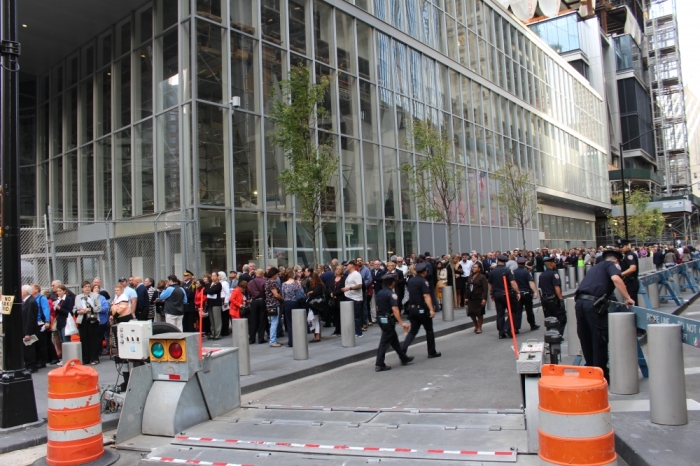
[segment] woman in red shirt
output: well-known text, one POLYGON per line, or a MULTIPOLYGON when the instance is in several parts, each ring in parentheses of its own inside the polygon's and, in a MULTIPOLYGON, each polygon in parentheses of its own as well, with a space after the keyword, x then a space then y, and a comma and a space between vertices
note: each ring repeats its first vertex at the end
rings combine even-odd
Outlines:
POLYGON ((240 309, 248 303, 249 297, 247 294, 247 281, 243 280, 239 282, 237 287, 235 287, 230 296, 229 303, 230 307, 229 312, 232 319, 238 319, 242 317, 240 314, 240 309))

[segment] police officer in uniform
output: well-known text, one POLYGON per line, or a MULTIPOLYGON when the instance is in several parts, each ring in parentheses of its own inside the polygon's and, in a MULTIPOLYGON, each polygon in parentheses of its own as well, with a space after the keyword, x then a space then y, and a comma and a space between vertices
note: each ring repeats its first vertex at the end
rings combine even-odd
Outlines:
POLYGON ((537 289, 532 275, 525 267, 527 259, 523 257, 518 257, 517 261, 518 267, 513 273, 516 282, 520 293, 520 299, 517 304, 514 316, 514 326, 517 335, 520 329, 522 320, 522 313, 524 309, 527 316, 527 320, 530 325, 532 331, 539 329, 541 327, 536 324, 535 316, 533 310, 533 299, 537 299, 537 289))
POLYGON ((403 365, 407 365, 413 361, 414 357, 407 356, 405 351, 401 346, 395 328, 397 322, 405 329, 409 329, 409 324, 402 321, 399 308, 399 301, 398 296, 395 292, 395 288, 397 281, 396 275, 392 274, 386 274, 382 280, 382 284, 383 288, 377 294, 375 298, 378 322, 382 332, 376 358, 375 371, 380 372, 392 369, 384 363, 387 349, 391 346, 399 356, 403 365))
POLYGON ((543 259, 546 269, 539 278, 539 287, 542 293, 541 300, 543 311, 545 317, 556 317, 559 322, 558 332, 563 336, 565 327, 567 322, 567 315, 563 305, 564 303, 561 288, 561 281, 559 275, 556 270, 556 261, 554 256, 548 256, 543 259))
POLYGON ((425 262, 420 262, 415 267, 416 276, 407 282, 407 290, 409 294, 409 298, 406 306, 411 324, 410 332, 405 338, 401 346, 404 353, 412 342, 422 325, 426 332, 426 336, 428 351, 428 357, 433 358, 440 357, 441 353, 437 352, 435 346, 435 340, 432 320, 435 315, 434 305, 431 296, 431 287, 427 279, 427 266, 425 262))
POLYGON ((590 269, 579 286, 576 293, 576 303, 577 331, 586 365, 602 368, 605 377, 609 382, 609 373, 607 365, 608 359, 608 318, 607 299, 616 288, 622 295, 628 308, 635 303, 629 294, 621 275, 621 267, 620 262, 623 258, 622 253, 612 250, 605 250, 602 256, 603 260, 590 269))
POLYGON ((620 240, 621 252, 623 256, 622 260, 620 261, 621 271, 621 275, 625 284, 630 297, 635 301, 635 305, 638 305, 639 281, 638 277, 639 273, 639 268, 638 257, 631 249, 629 240, 625 239, 620 240))
MULTIPOLYGON (((515 298, 518 302, 520 298, 520 291, 518 285, 515 280, 513 272, 504 265, 508 261, 508 257, 500 254, 497 258, 497 267, 491 271, 488 278, 489 288, 489 292, 496 306, 497 316, 497 327, 499 335, 499 339, 509 338, 511 335, 507 318, 507 299, 505 293, 510 291, 505 289, 503 278, 504 276, 515 292, 515 298)), ((517 307, 517 302, 513 302, 513 298, 511 298, 511 304, 517 307)))

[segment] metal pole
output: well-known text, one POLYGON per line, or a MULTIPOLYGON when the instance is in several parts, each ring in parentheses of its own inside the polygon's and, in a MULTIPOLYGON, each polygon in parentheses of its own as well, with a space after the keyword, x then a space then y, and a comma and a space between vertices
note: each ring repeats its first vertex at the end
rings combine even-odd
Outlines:
POLYGON ((623 395, 631 395, 639 393, 639 381, 637 355, 636 314, 632 312, 617 312, 609 314, 608 318, 609 322, 610 385, 609 389, 611 393, 623 395))
POLYGON ((7 428, 33 422, 38 420, 32 377, 30 373, 23 369, 23 346, 21 283, 20 215, 19 175, 18 118, 19 48, 17 40, 17 13, 15 0, 3 0, 0 15, 1 38, 3 42, 2 52, 2 69, 0 69, 0 170, 1 182, 0 231, 2 246, 2 288, 4 297, 15 297, 10 314, 3 315, 3 323, 4 337, 2 343, 3 372, 0 376, 0 428, 7 428))
POLYGON ((354 307, 354 301, 342 301, 340 305, 341 333, 341 341, 342 347, 356 347, 355 336, 354 307))
POLYGON ((450 322, 454 321, 453 295, 453 290, 451 286, 446 286, 442 288, 442 320, 446 322, 450 322))
POLYGON ((650 414, 652 423, 664 425, 686 425, 688 421, 682 340, 682 324, 651 324, 647 326, 648 340, 647 362, 649 369, 649 376, 650 414))
POLYGON ((63 362, 67 364, 71 360, 75 359, 78 360, 77 364, 82 364, 82 342, 67 342, 62 344, 62 356, 63 362))
POLYGON ((307 311, 304 309, 293 309, 292 313, 293 347, 293 358, 296 360, 305 360, 309 359, 307 328, 307 311))
POLYGON ((566 277, 567 277, 566 273, 566 269, 562 268, 563 269, 557 269, 557 272, 560 278, 561 288, 562 293, 564 293, 567 288, 566 281, 566 277))
POLYGON ((577 284, 576 279, 576 271, 575 267, 571 266, 567 269, 569 288, 570 289, 575 289, 577 284))
POLYGON ((620 173, 622 185, 622 194, 623 212, 624 222, 625 238, 627 239, 629 238, 628 229, 627 213, 626 200, 626 194, 624 172, 624 163, 623 146, 622 141, 619 145, 620 155, 620 173))
POLYGON ((250 375, 251 370, 249 345, 248 322, 248 318, 243 318, 239 319, 232 319, 231 323, 233 346, 238 347, 239 373, 242 376, 250 375))
POLYGON ((49 204, 48 209, 48 225, 51 248, 51 267, 52 281, 57 280, 56 267, 56 258, 55 237, 54 233, 53 210, 49 204))
POLYGON ((580 285, 585 276, 585 266, 577 266, 576 270, 577 274, 577 283, 580 287, 580 285))
POLYGON ((577 356, 581 349, 580 341, 577 332, 577 320, 575 308, 575 298, 565 298, 565 305, 567 316, 567 324, 566 328, 568 347, 568 356, 577 356))

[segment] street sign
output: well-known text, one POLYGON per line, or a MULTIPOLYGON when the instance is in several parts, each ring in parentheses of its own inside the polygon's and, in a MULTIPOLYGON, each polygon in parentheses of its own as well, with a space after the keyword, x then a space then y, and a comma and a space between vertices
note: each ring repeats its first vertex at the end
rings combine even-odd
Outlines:
POLYGON ((14 301, 15 297, 13 296, 2 296, 2 313, 6 315, 7 315, 11 314, 12 308, 14 301))

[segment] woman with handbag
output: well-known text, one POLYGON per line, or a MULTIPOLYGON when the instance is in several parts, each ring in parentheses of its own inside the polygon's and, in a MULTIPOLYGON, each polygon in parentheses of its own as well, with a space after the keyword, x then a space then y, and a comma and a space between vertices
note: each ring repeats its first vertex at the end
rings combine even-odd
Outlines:
POLYGON ((231 293, 229 299, 229 314, 231 319, 247 318, 249 314, 249 308, 248 306, 249 298, 247 294, 247 280, 242 280, 237 283, 237 285, 231 293))
POLYGON ((265 302, 267 315, 270 319, 270 328, 269 332, 270 340, 270 347, 281 347, 282 345, 277 342, 277 329, 279 321, 279 306, 284 300, 280 294, 277 279, 279 275, 279 270, 275 267, 271 267, 267 274, 267 280, 264 289, 265 302))
POLYGON ((298 280, 295 279, 295 271, 292 269, 287 269, 285 276, 286 280, 281 284, 280 293, 284 300, 283 303, 283 308, 285 328, 288 336, 288 340, 287 347, 293 347, 292 316, 292 309, 297 308, 298 306, 299 299, 304 299, 305 296, 301 285, 298 280))
POLYGON ((82 352, 82 361, 83 365, 94 365, 99 364, 100 348, 101 340, 99 337, 99 316, 101 309, 100 295, 91 291, 91 283, 85 280, 82 284, 82 293, 76 296, 74 309, 80 337, 82 352))
POLYGON ((332 314, 336 329, 331 336, 341 336, 341 331, 340 308, 340 303, 345 300, 345 295, 342 290, 345 286, 345 278, 343 265, 336 266, 332 290, 330 290, 330 297, 328 305, 332 314))
POLYGON ((467 314, 472 320, 474 324, 474 332, 478 334, 482 333, 482 328, 488 294, 488 281, 482 272, 482 267, 480 262, 475 262, 472 267, 472 272, 468 279, 465 292, 465 296, 467 304, 467 314))
POLYGON ((326 311, 325 287, 316 271, 310 270, 309 282, 307 296, 307 304, 308 320, 314 330, 315 338, 309 342, 311 343, 321 341, 321 333, 320 318, 322 313, 326 311))
POLYGON ((54 308, 56 312, 57 330, 61 343, 68 342, 70 341, 70 336, 65 336, 65 329, 68 316, 71 314, 74 308, 74 297, 68 291, 65 285, 57 285, 56 290, 57 299, 54 303, 54 308))

